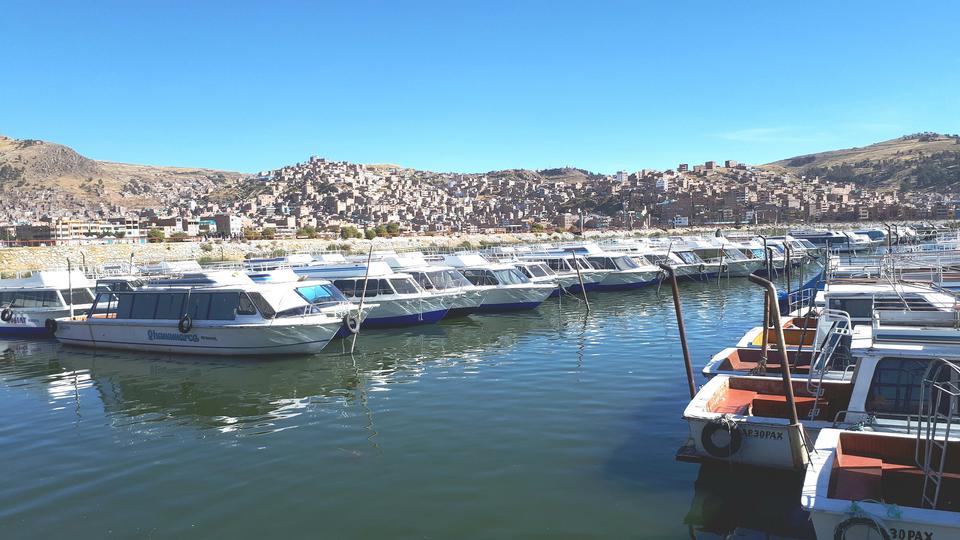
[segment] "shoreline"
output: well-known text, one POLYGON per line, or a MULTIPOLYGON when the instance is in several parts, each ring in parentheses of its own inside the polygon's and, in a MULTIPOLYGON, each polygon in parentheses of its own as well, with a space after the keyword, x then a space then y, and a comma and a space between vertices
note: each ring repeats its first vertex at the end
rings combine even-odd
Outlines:
MULTIPOLYGON (((380 237, 373 240, 359 239, 287 239, 265 240, 219 240, 151 243, 138 244, 126 243, 13 247, 0 248, 0 276, 9 277, 13 274, 41 269, 66 268, 68 259, 73 266, 97 267, 109 263, 130 262, 131 254, 135 264, 141 264, 180 260, 197 260, 203 263, 234 262, 253 257, 269 257, 301 252, 321 252, 366 253, 372 243, 375 250, 438 250, 475 249, 503 245, 567 242, 581 240, 602 240, 616 238, 635 238, 686 235, 713 235, 719 227, 690 227, 679 229, 653 229, 588 231, 582 236, 566 232, 429 235, 380 237)), ((735 232, 741 234, 783 234, 790 227, 770 226, 720 227, 724 233, 735 232)), ((850 223, 842 225, 821 225, 816 228, 852 228, 850 223)), ((883 226, 863 222, 855 228, 883 226)))

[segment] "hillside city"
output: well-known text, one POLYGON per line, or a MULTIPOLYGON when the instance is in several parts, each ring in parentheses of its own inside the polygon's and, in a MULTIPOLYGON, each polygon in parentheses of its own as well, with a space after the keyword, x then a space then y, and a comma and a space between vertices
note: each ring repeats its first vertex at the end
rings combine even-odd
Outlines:
POLYGON ((679 164, 672 170, 621 171, 611 175, 597 175, 571 168, 542 171, 510 170, 479 174, 437 173, 384 165, 364 165, 313 157, 306 161, 240 179, 184 184, 166 207, 129 210, 117 205, 101 205, 96 209, 59 202, 38 207, 38 201, 7 199, 2 206, 0 237, 7 244, 25 245, 116 241, 131 242, 202 237, 239 238, 348 237, 408 233, 428 234, 517 232, 603 228, 680 228, 690 226, 955 218, 954 200, 948 193, 872 189, 850 182, 831 182, 815 176, 807 177, 769 166, 755 167, 732 161, 679 164), (225 189, 235 195, 224 202, 225 189))

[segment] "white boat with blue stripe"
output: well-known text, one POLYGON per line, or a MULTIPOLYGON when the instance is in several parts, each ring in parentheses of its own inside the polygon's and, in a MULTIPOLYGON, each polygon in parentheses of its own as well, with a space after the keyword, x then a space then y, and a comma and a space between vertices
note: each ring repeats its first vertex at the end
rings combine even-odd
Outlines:
POLYGON ((489 261, 477 253, 458 253, 444 255, 441 260, 434 263, 456 268, 474 285, 478 287, 483 296, 480 312, 495 312, 534 309, 547 299, 556 288, 556 283, 534 283, 513 266, 505 263, 496 263, 489 261))
POLYGON ((318 353, 337 334, 346 320, 358 318, 357 308, 349 302, 327 281, 322 280, 279 283, 255 283, 240 271, 215 271, 192 274, 142 285, 138 284, 99 292, 91 309, 86 314, 55 319, 56 338, 64 344, 100 348, 222 356, 318 353))
POLYGON ((430 293, 423 290, 410 274, 394 272, 386 262, 378 260, 371 261, 368 268, 366 260, 359 262, 351 261, 338 254, 316 255, 313 263, 292 268, 299 275, 314 279, 329 279, 349 299, 365 298, 365 302, 376 302, 379 306, 371 311, 364 323, 364 327, 397 327, 436 323, 445 317, 454 302, 462 293, 430 293))

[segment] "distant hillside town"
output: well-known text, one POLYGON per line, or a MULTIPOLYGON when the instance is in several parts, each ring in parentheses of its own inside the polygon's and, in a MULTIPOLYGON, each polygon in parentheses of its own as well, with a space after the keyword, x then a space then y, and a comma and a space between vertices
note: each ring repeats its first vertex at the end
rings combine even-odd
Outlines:
POLYGON ((165 206, 127 209, 122 204, 48 207, 43 215, 35 215, 28 198, 1 204, 0 240, 18 245, 96 242, 136 242, 206 238, 372 237, 401 234, 492 233, 615 228, 626 229, 749 224, 814 224, 818 222, 955 219, 957 210, 954 191, 960 171, 947 164, 936 171, 953 183, 933 189, 905 189, 883 185, 868 186, 852 177, 846 181, 833 180, 846 168, 864 167, 874 172, 885 165, 904 172, 927 165, 932 154, 906 145, 935 143, 960 148, 960 137, 920 134, 901 139, 897 150, 873 145, 894 157, 834 164, 826 152, 766 166, 749 166, 732 160, 694 164, 682 163, 669 170, 620 171, 612 175, 599 175, 576 169, 509 170, 478 174, 438 173, 385 165, 364 165, 312 157, 307 161, 229 181, 220 186, 207 182, 173 186, 179 196, 165 206))

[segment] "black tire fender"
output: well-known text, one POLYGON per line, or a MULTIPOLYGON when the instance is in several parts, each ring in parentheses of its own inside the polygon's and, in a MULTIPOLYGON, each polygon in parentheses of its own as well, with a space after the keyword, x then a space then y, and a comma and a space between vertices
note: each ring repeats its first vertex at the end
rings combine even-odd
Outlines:
POLYGON ((8 322, 12 319, 13 313, 11 309, 9 308, 4 308, 0 313, 0 319, 4 322, 8 322))
POLYGON ((358 334, 360 327, 360 321, 358 316, 350 315, 349 314, 344 317, 344 323, 348 331, 352 334, 358 334))
POLYGON ((184 314, 180 319, 178 323, 178 328, 179 332, 184 334, 189 333, 192 328, 193 324, 192 318, 188 315, 184 314))
POLYGON ((706 425, 703 429, 701 435, 701 442, 704 448, 711 456, 719 458, 727 458, 738 452, 742 444, 743 436, 742 432, 738 424, 721 418, 717 418, 706 425), (725 446, 718 446, 712 439, 714 434, 721 430, 729 432, 730 438, 729 444, 725 446))
POLYGON ((58 324, 56 320, 51 318, 45 320, 44 326, 47 331, 51 334, 55 334, 58 328, 58 324))
POLYGON ((834 540, 847 540, 846 535, 847 531, 854 527, 861 526, 877 533, 882 540, 891 540, 891 537, 887 530, 879 525, 876 521, 868 517, 851 517, 837 525, 834 531, 834 540))

